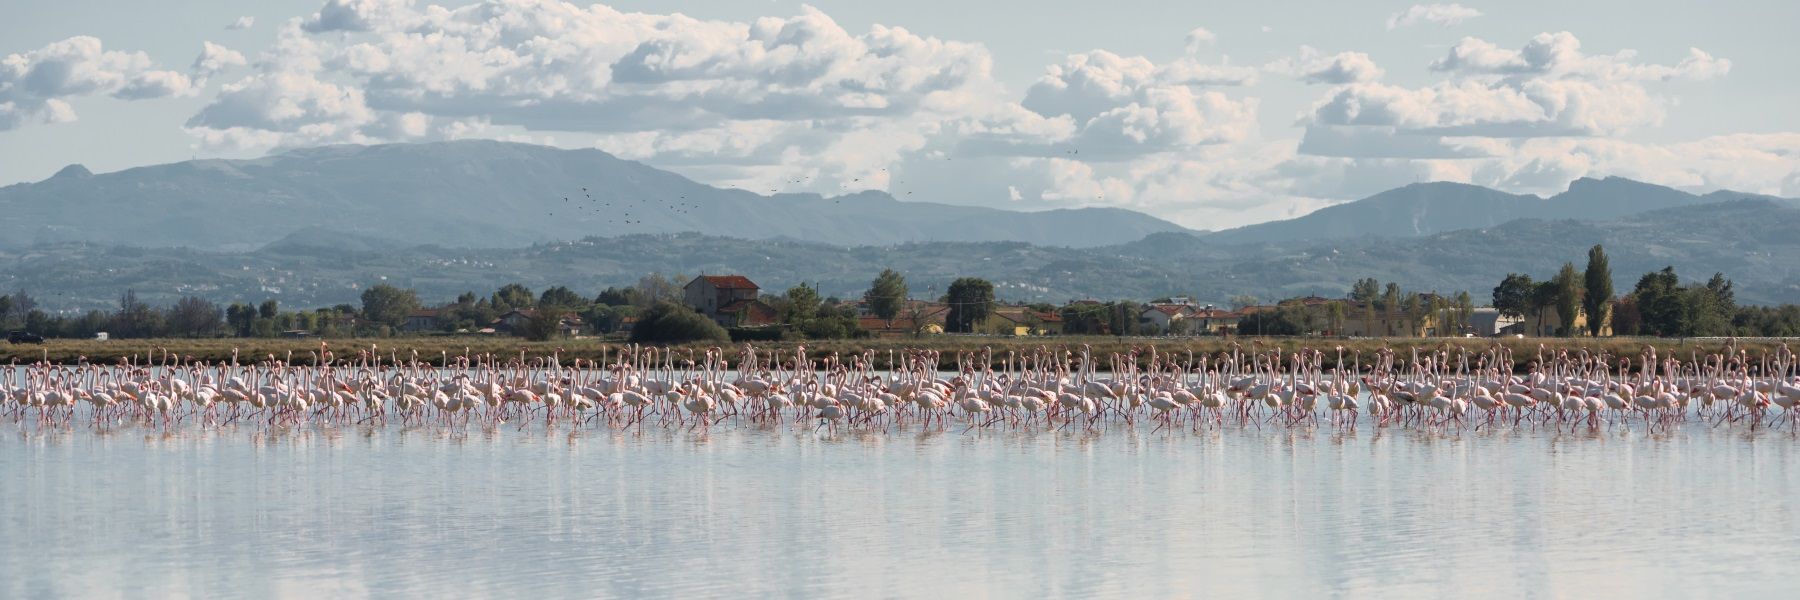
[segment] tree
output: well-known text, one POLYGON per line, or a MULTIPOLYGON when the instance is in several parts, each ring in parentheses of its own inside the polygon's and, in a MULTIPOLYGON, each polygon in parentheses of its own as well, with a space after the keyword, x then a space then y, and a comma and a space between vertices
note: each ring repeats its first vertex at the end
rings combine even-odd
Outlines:
POLYGON ((261 303, 258 309, 258 317, 265 319, 275 319, 279 313, 279 305, 277 301, 273 299, 268 299, 261 303))
POLYGON ((1228 300, 1228 304, 1232 307, 1234 311, 1240 311, 1248 307, 1257 305, 1260 301, 1256 296, 1247 294, 1233 295, 1228 300))
POLYGON ((1455 300, 1455 307, 1457 331, 1459 333, 1466 331, 1470 328, 1470 323, 1474 310, 1474 304, 1471 296, 1466 290, 1458 291, 1455 300))
POLYGON ((1346 310, 1345 303, 1340 301, 1333 301, 1327 304, 1327 319, 1332 335, 1344 336, 1343 329, 1344 323, 1346 316, 1346 310))
POLYGON ((944 301, 950 306, 947 318, 947 327, 950 331, 966 333, 974 331, 976 326, 984 322, 993 311, 994 295, 992 284, 984 279, 964 277, 954 280, 948 289, 944 301))
POLYGON ((378 284, 365 290, 361 295, 363 319, 392 327, 399 327, 409 314, 418 309, 420 304, 415 290, 399 288, 388 284, 378 284))
POLYGON ((1531 296, 1530 305, 1535 313, 1537 322, 1541 325, 1543 321, 1543 310, 1555 305, 1558 297, 1559 291, 1554 280, 1539 282, 1534 286, 1531 296))
POLYGON ((608 306, 621 306, 637 304, 636 300, 639 293, 635 288, 628 287, 624 288, 609 287, 596 297, 595 303, 608 306))
POLYGON ((637 305, 644 308, 649 308, 660 302, 680 302, 683 292, 682 284, 673 279, 663 276, 659 271, 640 278, 636 286, 637 294, 637 305))
POLYGON ((1733 289, 1734 285, 1732 281, 1723 277, 1722 273, 1716 272, 1708 281, 1705 286, 1708 291, 1714 294, 1717 299, 1724 305, 1730 307, 1735 307, 1735 295, 1733 289))
POLYGON ((554 307, 542 306, 527 320, 521 332, 526 339, 534 341, 545 341, 556 337, 560 332, 561 324, 564 312, 554 307))
POLYGON ((1559 335, 1566 337, 1576 335, 1576 322, 1583 304, 1582 294, 1585 288, 1581 273, 1577 272, 1572 263, 1565 263, 1552 281, 1555 288, 1555 303, 1560 321, 1559 335))
POLYGON ((1636 298, 1632 295, 1626 295, 1617 302, 1610 311, 1611 315, 1610 319, 1614 335, 1625 336, 1639 335, 1642 325, 1642 315, 1639 310, 1636 298))
POLYGON ((1688 330, 1683 334, 1708 336, 1727 335, 1733 334, 1732 319, 1737 311, 1733 289, 1733 282, 1716 273, 1704 286, 1695 286, 1687 291, 1685 295, 1688 330))
POLYGON ((139 300, 132 289, 128 289, 120 296, 119 309, 114 315, 112 328, 119 337, 150 337, 155 335, 153 308, 139 300))
POLYGON ((221 309, 215 304, 203 298, 192 296, 188 296, 179 300, 169 309, 167 322, 170 333, 175 335, 201 337, 214 335, 221 326, 221 309))
POLYGON ((21 289, 8 297, 8 306, 6 311, 0 314, 0 321, 4 321, 9 327, 24 323, 31 311, 36 309, 37 303, 25 290, 21 289))
POLYGON ((1671 266, 1661 270, 1645 274, 1638 281, 1632 295, 1641 318, 1641 332, 1649 335, 1664 336, 1686 335, 1688 328, 1688 312, 1683 290, 1679 287, 1679 278, 1671 266))
POLYGON ((729 341, 729 336, 724 329, 709 319, 691 309, 669 302, 661 302, 650 308, 632 331, 630 341, 637 343, 659 343, 670 344, 706 340, 720 342, 729 341))
POLYGON ((498 289, 492 296, 492 303, 497 306, 505 308, 501 310, 528 309, 535 306, 535 296, 530 289, 518 283, 509 283, 498 289))
POLYGON ((1421 319, 1430 310, 1422 301, 1420 296, 1415 293, 1406 293, 1401 301, 1401 309, 1409 328, 1406 336, 1410 337, 1419 333, 1421 319))
MULTIPOLYGON (((1239 321, 1238 330, 1241 334, 1266 336, 1275 335, 1299 335, 1302 331, 1302 326, 1295 320, 1299 315, 1289 307, 1282 307, 1275 310, 1260 310, 1245 316, 1239 321)), ((1304 307, 1298 310, 1304 311, 1304 307)))
POLYGON ((226 309, 226 321, 235 336, 240 337, 250 337, 252 327, 257 316, 256 310, 251 306, 241 303, 234 303, 226 309))
POLYGON ((541 294, 537 302, 538 306, 578 308, 583 307, 588 303, 586 299, 568 288, 561 286, 556 286, 547 289, 541 294))
POLYGON ((1381 291, 1381 285, 1379 281, 1373 278, 1364 278, 1359 280, 1354 284, 1348 297, 1352 300, 1359 303, 1366 304, 1373 303, 1380 297, 1381 291))
POLYGON ((890 269, 884 269, 873 281, 864 298, 872 314, 882 319, 890 326, 906 302, 908 289, 904 277, 899 273, 890 269))
POLYGON ((1608 258, 1602 246, 1597 244, 1589 250, 1588 261, 1584 274, 1585 294, 1582 301, 1582 306, 1588 317, 1587 326, 1590 336, 1599 337, 1604 326, 1610 321, 1610 313, 1614 292, 1608 258))
POLYGON ((1530 275, 1509 273, 1493 291, 1492 304, 1501 315, 1519 318, 1524 317, 1526 313, 1534 309, 1533 298, 1535 286, 1530 275))
POLYGON ((802 325, 816 317, 819 311, 821 300, 816 289, 808 286, 803 283, 787 290, 784 295, 782 304, 779 308, 781 321, 790 325, 802 325))

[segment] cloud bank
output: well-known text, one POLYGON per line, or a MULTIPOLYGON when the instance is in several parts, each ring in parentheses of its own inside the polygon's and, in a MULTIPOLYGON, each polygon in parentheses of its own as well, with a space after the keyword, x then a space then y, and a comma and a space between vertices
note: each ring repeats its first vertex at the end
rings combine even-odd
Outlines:
MULTIPOLYGON (((1009 89, 994 77, 994 56, 977 40, 954 40, 883 23, 852 31, 816 7, 746 20, 717 20, 549 0, 486 0, 455 8, 408 0, 329 0, 314 11, 265 28, 273 43, 252 57, 207 40, 185 72, 161 67, 141 52, 107 51, 95 37, 70 38, 0 60, 0 130, 75 119, 74 103, 93 96, 132 100, 198 95, 204 99, 182 126, 204 148, 244 152, 294 146, 482 137, 592 147, 682 172, 705 182, 767 192, 886 190, 901 198, 1016 207, 1118 206, 1142 210, 1194 227, 1215 228, 1290 216, 1403 184, 1436 179, 1477 183, 1517 192, 1554 193, 1579 176, 1619 175, 1690 189, 1719 188, 1793 195, 1800 184, 1798 134, 1725 134, 1674 143, 1631 142, 1632 134, 1657 129, 1679 105, 1677 84, 1731 76, 1732 62, 1695 47, 1670 62, 1644 61, 1629 49, 1588 50, 1572 32, 1545 32, 1507 44, 1474 37, 1452 38, 1411 62, 1349 48, 1311 48, 1257 67, 1235 64, 1219 36, 1203 26, 1163 41, 1150 57, 1098 48, 1057 53, 1030 84, 1009 89), (1270 81, 1303 90, 1311 100, 1291 121, 1300 134, 1271 135, 1259 126, 1270 81)), ((1482 13, 1456 4, 1422 4, 1388 15, 1387 28, 1458 25, 1482 13)), ((245 16, 227 28, 250 29, 256 20, 245 16)))

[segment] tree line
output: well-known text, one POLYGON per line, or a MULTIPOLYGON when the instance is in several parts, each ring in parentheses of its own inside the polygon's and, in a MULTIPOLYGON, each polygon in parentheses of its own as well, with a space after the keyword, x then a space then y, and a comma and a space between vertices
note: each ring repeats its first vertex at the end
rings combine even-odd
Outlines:
POLYGON ((1800 335, 1800 307, 1790 304, 1778 306, 1737 306, 1732 281, 1718 272, 1702 283, 1683 284, 1672 266, 1644 274, 1629 293, 1615 298, 1612 273, 1603 247, 1598 244, 1589 250, 1586 268, 1578 271, 1572 262, 1566 264, 1548 281, 1535 281, 1527 274, 1509 273, 1493 291, 1493 306, 1504 315, 1519 317, 1534 315, 1541 323, 1547 310, 1555 308, 1558 324, 1554 334, 1567 337, 1583 331, 1589 336, 1600 336, 1610 324, 1612 335, 1641 335, 1666 337, 1731 336, 1783 337, 1800 335), (1584 329, 1577 330, 1577 322, 1585 317, 1584 329))

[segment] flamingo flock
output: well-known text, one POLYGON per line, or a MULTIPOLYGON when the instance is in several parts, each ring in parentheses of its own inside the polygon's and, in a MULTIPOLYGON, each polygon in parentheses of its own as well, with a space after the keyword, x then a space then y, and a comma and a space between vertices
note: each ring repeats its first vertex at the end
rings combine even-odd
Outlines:
POLYGON ((716 346, 699 353, 629 345, 596 361, 478 355, 440 356, 436 364, 367 349, 341 361, 324 345, 307 360, 266 356, 254 361, 197 362, 170 355, 110 365, 13 364, 0 383, 0 414, 18 424, 52 427, 214 428, 252 426, 552 427, 689 428, 789 425, 827 431, 921 428, 1086 430, 1144 426, 1152 431, 1215 428, 1407 427, 1450 432, 1502 427, 1569 428, 1642 427, 1654 432, 1690 422, 1800 431, 1800 366, 1786 346, 1757 357, 1729 345, 1719 352, 1676 359, 1646 348, 1636 357, 1541 348, 1520 374, 1508 348, 1376 351, 1368 355, 1339 348, 1286 351, 1254 345, 1211 356, 1159 353, 1153 346, 1105 357, 1106 369, 1087 347, 1011 351, 997 361, 991 350, 959 353, 954 371, 939 371, 941 353, 924 349, 891 351, 884 370, 875 369, 875 353, 809 358, 804 346, 784 351, 745 345, 734 354, 716 346))

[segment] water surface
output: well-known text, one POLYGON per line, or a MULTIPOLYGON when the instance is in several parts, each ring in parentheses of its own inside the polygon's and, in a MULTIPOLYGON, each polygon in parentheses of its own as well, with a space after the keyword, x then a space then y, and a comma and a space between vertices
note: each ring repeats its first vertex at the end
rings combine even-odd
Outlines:
POLYGON ((163 435, 141 429, 45 431, 7 426, 0 443, 0 597, 767 597, 1285 596, 1780 597, 1793 593, 1800 570, 1800 443, 1789 433, 1690 425, 1654 435, 1637 430, 1571 434, 1531 428, 1445 435, 1398 429, 1157 432, 1115 424, 1104 432, 816 433, 806 427, 617 433, 606 429, 448 432, 433 428, 259 430, 255 427, 163 435))

